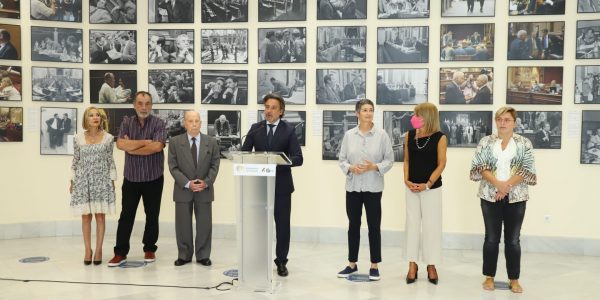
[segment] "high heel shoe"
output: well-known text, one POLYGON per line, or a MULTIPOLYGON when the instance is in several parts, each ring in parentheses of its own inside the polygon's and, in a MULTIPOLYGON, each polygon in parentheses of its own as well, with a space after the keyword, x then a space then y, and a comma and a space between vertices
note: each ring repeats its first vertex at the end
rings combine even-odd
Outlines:
POLYGON ((415 276, 414 278, 410 278, 408 274, 407 274, 406 278, 406 282, 407 284, 411 284, 415 282, 418 277, 418 265, 416 265, 415 276))
MULTIPOLYGON (((102 263, 102 259, 101 258, 98 260, 94 259, 93 262, 94 265, 100 265, 102 263)), ((98 253, 97 251, 96 254, 98 253)))
POLYGON ((427 265, 428 281, 433 284, 436 285, 438 284, 438 279, 437 272, 435 268, 435 266, 429 265, 428 267, 427 265), (430 273, 429 271, 430 267, 435 271, 436 277, 434 278, 430 277, 430 273))
POLYGON ((84 265, 91 265, 92 261, 92 259, 91 259, 93 256, 93 251, 90 256, 90 259, 88 260, 84 258, 84 265))

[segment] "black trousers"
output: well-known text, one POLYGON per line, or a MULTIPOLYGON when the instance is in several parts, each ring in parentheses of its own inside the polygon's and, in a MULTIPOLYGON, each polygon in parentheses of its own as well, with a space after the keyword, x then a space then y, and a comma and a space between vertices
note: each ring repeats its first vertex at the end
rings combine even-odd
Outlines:
POLYGON ((291 194, 281 194, 275 195, 274 212, 274 217, 276 233, 276 256, 275 263, 287 263, 288 259, 287 258, 289 252, 290 236, 290 227, 291 205, 291 194))
POLYGON ((474 4, 475 0, 467 0, 467 7, 468 11, 473 12, 474 4))
POLYGON ((520 273, 521 247, 520 249, 520 231, 524 218, 526 207, 526 201, 509 204, 507 196, 503 200, 495 202, 491 202, 481 199, 481 205, 485 226, 485 238, 483 246, 483 275, 487 276, 494 277, 496 273, 499 250, 499 246, 502 230, 502 225, 504 222, 504 239, 506 266, 509 279, 519 279, 520 273))
POLYGON ((114 249, 114 254, 119 255, 126 256, 130 249, 130 239, 135 219, 137 209, 141 196, 144 206, 144 211, 146 215, 146 222, 142 241, 144 245, 143 250, 144 252, 148 251, 155 252, 157 249, 156 243, 158 239, 159 231, 159 217, 164 178, 162 176, 155 180, 147 182, 132 182, 124 179, 122 187, 122 209, 118 223, 116 242, 114 249))
POLYGON ((362 207, 364 204, 367 220, 369 233, 368 234, 369 239, 370 257, 371 263, 377 263, 381 262, 381 235, 380 231, 381 217, 381 201, 382 193, 360 192, 346 192, 346 210, 349 222, 348 237, 348 245, 349 249, 348 258, 349 262, 357 262, 360 243, 360 232, 362 212, 362 207))

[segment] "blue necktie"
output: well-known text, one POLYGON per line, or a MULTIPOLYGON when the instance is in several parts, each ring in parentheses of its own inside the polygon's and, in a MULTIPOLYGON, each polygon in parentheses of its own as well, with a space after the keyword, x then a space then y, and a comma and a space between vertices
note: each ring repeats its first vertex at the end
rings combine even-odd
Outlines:
POLYGON ((269 151, 271 147, 271 143, 274 135, 273 130, 273 129, 275 126, 275 124, 268 124, 269 128, 268 134, 267 137, 268 141, 268 145, 269 151))

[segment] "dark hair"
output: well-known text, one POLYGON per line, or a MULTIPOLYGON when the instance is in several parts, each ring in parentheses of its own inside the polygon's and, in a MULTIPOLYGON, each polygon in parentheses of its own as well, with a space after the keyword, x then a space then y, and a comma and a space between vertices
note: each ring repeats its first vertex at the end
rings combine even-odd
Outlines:
POLYGON ((161 46, 162 49, 165 45, 166 40, 165 39, 163 36, 158 36, 158 41, 157 39, 156 43, 161 46))
POLYGON ((152 103, 152 98, 151 94, 145 91, 140 91, 136 92, 136 93, 133 98, 134 100, 134 104, 135 102, 136 101, 138 96, 148 96, 150 99, 152 103))
POLYGON ((11 37, 11 35, 9 31, 5 29, 0 29, 0 35, 2 35, 3 40, 8 41, 10 41, 11 37))
POLYGON ((375 106, 373 102, 371 100, 367 99, 362 99, 358 101, 355 106, 355 112, 359 112, 362 107, 362 106, 366 105, 370 105, 374 108, 375 106))
POLYGON ((233 81, 233 82, 237 84, 238 82, 238 80, 235 76, 231 75, 227 78, 230 79, 233 81))
POLYGON ((331 81, 332 75, 330 74, 326 75, 323 78, 324 83, 332 82, 331 81))
POLYGON ((277 100, 279 103, 281 110, 282 108, 282 113, 280 116, 281 119, 284 116, 285 112, 285 102, 281 96, 275 93, 267 93, 263 98, 263 103, 266 104, 267 100, 272 99, 277 100))

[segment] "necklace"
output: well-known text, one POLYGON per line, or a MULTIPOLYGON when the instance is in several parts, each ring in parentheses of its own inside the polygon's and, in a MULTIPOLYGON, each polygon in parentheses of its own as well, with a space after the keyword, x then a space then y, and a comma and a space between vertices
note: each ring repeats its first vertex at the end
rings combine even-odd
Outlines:
POLYGON ((425 148, 429 141, 431 137, 431 135, 427 137, 427 139, 423 145, 424 146, 420 146, 419 143, 419 137, 418 139, 416 135, 415 136, 415 143, 418 149, 420 150, 424 148, 425 148))
POLYGON ((96 143, 96 139, 102 134, 102 131, 98 131, 95 135, 91 135, 87 130, 85 133, 88 138, 90 139, 91 143, 96 143))

